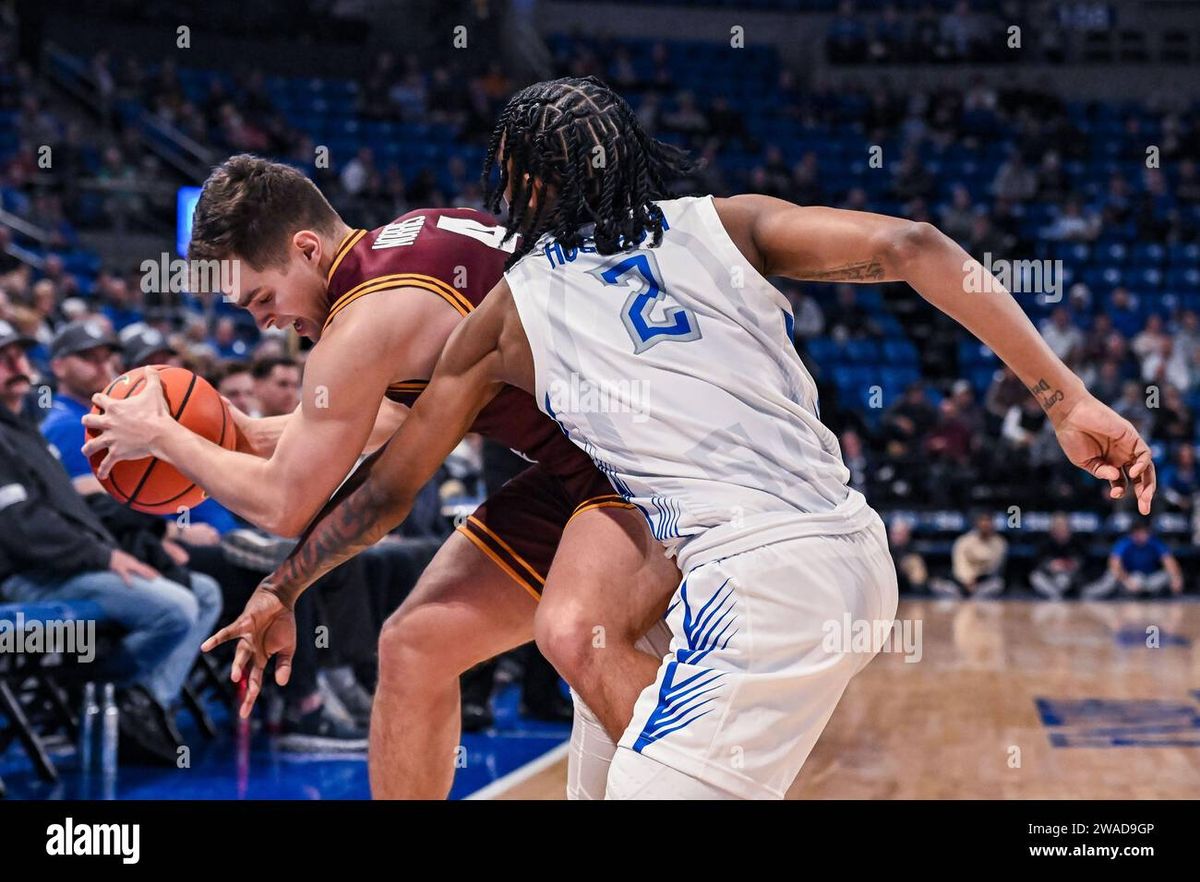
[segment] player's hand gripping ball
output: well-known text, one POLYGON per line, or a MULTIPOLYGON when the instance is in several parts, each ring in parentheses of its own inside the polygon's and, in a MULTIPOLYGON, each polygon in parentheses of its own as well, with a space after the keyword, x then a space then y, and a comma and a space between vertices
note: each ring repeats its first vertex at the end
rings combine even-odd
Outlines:
MULTIPOLYGON (((153 394, 160 385, 167 413, 184 427, 227 449, 235 449, 236 437, 233 419, 226 402, 205 379, 184 368, 166 366, 150 366, 133 369, 114 380, 103 392, 111 399, 121 400, 141 394, 147 388, 147 371, 155 371, 159 384, 150 383, 153 394)), ((107 492, 119 501, 139 511, 154 514, 174 514, 197 505, 206 498, 205 491, 169 464, 152 456, 117 462, 105 477, 99 477, 98 469, 109 453, 108 449, 99 449, 89 455, 90 465, 107 492)), ((85 431, 89 441, 101 435, 102 431, 89 427, 85 431)), ((92 414, 104 413, 98 406, 93 406, 92 414)))

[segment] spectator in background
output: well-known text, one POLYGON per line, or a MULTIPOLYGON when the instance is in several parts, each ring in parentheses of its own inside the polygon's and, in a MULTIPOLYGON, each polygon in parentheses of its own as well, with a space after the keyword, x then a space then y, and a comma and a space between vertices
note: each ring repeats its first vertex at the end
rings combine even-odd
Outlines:
POLYGON ((1164 469, 1160 481, 1163 500, 1170 509, 1185 513, 1189 513, 1195 511, 1197 496, 1200 492, 1200 475, 1197 471, 1196 462, 1196 452, 1190 441, 1180 444, 1176 449, 1173 462, 1164 469))
POLYGON ((1079 587, 1083 576, 1083 567, 1087 558, 1086 549, 1072 532, 1066 513, 1058 512, 1053 515, 1050 528, 1037 553, 1037 563, 1030 577, 1030 584, 1037 593, 1049 599, 1060 600, 1069 592, 1079 587))
POLYGON ((284 357, 259 359, 252 366, 251 370, 254 381, 254 398, 258 402, 261 417, 279 416, 292 413, 298 405, 301 376, 300 367, 294 359, 284 357))
POLYGON ((1174 338, 1176 347, 1181 351, 1188 364, 1192 363, 1195 354, 1200 348, 1200 316, 1196 311, 1190 309, 1180 312, 1177 318, 1177 326, 1174 338))
POLYGON ((1151 313, 1146 319, 1143 329, 1133 337, 1130 343, 1130 350, 1139 361, 1144 363, 1149 356, 1159 351, 1163 340, 1167 338, 1163 317, 1157 313, 1151 313))
POLYGON ((42 432, 73 479, 90 478, 87 490, 77 487, 84 494, 102 490, 81 450, 84 440, 84 434, 81 418, 92 410, 91 395, 104 390, 115 376, 115 359, 121 348, 118 339, 105 321, 94 319, 66 324, 54 338, 50 347, 51 365, 58 387, 52 405, 42 424, 42 432))
POLYGON ((1176 349, 1173 338, 1164 334, 1158 341, 1158 347, 1148 354, 1142 363, 1142 379, 1147 383, 1161 387, 1168 386, 1180 391, 1188 391, 1191 387, 1191 372, 1182 351, 1176 349))
POLYGON ((1130 421, 1143 438, 1152 438, 1153 417, 1147 405, 1144 389, 1138 381, 1128 381, 1123 384, 1121 397, 1112 405, 1114 410, 1121 416, 1130 421))
POLYGON ((1003 365, 994 375, 985 397, 984 408, 995 428, 999 428, 1013 406, 1019 406, 1030 393, 1011 369, 1003 365))
POLYGON ((924 383, 918 381, 912 383, 906 388, 904 396, 885 412, 882 421, 882 430, 889 455, 896 458, 909 458, 919 451, 920 444, 937 420, 937 412, 929 401, 924 383))
POLYGON ((1171 444, 1190 444, 1195 437, 1193 415, 1186 403, 1180 390, 1173 386, 1167 386, 1161 390, 1161 397, 1158 408, 1154 409, 1154 419, 1152 436, 1155 441, 1171 444))
POLYGON ((1005 234, 994 226, 987 212, 977 211, 964 247, 973 256, 982 260, 989 254, 995 257, 1002 255, 1010 251, 1014 244, 1012 237, 1005 234))
POLYGON ((1100 233, 1100 221, 1098 216, 1090 211, 1086 211, 1077 196, 1068 199, 1055 219, 1042 233, 1043 237, 1055 241, 1088 242, 1095 240, 1100 233))
POLYGON ((974 473, 971 467, 971 459, 973 440, 970 427, 959 413, 955 399, 949 396, 940 401, 938 422, 925 439, 925 449, 930 467, 929 480, 930 498, 936 505, 950 505, 965 502, 973 482, 974 473))
POLYGON ((114 329, 119 332, 127 326, 144 320, 139 301, 140 291, 132 291, 123 277, 102 273, 97 285, 102 305, 100 311, 111 323, 114 329))
POLYGON ((255 395, 255 382, 249 365, 244 362, 232 361, 224 364, 211 381, 219 393, 229 400, 232 405, 247 415, 253 417, 261 416, 261 410, 255 395))
POLYGON ((985 431, 983 412, 975 399, 975 392, 970 382, 965 379, 959 379, 954 382, 951 388, 950 396, 954 403, 958 417, 967 427, 972 439, 972 453, 974 453, 985 431))
POLYGON ((826 317, 831 336, 838 340, 855 339, 880 336, 879 328, 862 305, 857 302, 857 293, 853 285, 841 284, 836 287, 836 302, 828 311, 826 317))
POLYGON ((928 567, 923 556, 914 549, 912 542, 912 523, 905 518, 895 517, 889 525, 889 547, 897 572, 900 593, 924 593, 929 579, 928 567))
POLYGON ((1047 151, 1043 156, 1037 173, 1038 183, 1038 198, 1043 201, 1056 203, 1062 201, 1069 191, 1069 180, 1063 167, 1059 153, 1053 149, 1047 151))
POLYGON ((929 199, 934 194, 935 184, 933 175, 924 165, 916 148, 910 147, 905 150, 901 161, 893 176, 892 191, 897 199, 904 201, 929 199))
POLYGON ((1108 307, 1104 312, 1108 317, 1114 330, 1120 333, 1123 338, 1130 339, 1141 329, 1143 322, 1136 300, 1124 286, 1118 286, 1112 290, 1108 307))
POLYGON ((131 333, 122 335, 126 369, 148 365, 182 366, 182 359, 165 335, 157 329, 149 326, 142 326, 131 333))
POLYGON ((353 197, 358 195, 366 186, 368 180, 375 170, 372 150, 368 147, 361 147, 357 153, 343 168, 340 178, 342 187, 346 194, 353 197))
POLYGON ((223 359, 242 359, 247 357, 249 350, 246 342, 238 336, 235 320, 230 316, 222 316, 217 322, 212 336, 211 343, 219 357, 223 359))
POLYGON ((1085 383, 1097 398, 1107 404, 1112 405, 1119 397, 1122 391, 1123 383, 1120 366, 1116 360, 1107 359, 1096 365, 1088 365, 1081 374, 1085 383))
POLYGON ((954 185, 950 202, 942 208, 940 215, 940 227, 945 234, 960 243, 968 240, 974 221, 975 213, 970 194, 966 186, 960 183, 954 185))
POLYGON ((1037 180, 1035 173, 1026 166, 1018 148, 1014 147, 1010 149, 1008 158, 999 166, 992 185, 993 194, 996 198, 1014 202, 1023 202, 1033 198, 1036 192, 1037 180))
POLYGON ((1129 535, 1118 540, 1109 556, 1107 572, 1102 578, 1084 589, 1084 596, 1090 598, 1108 597, 1119 587, 1130 596, 1157 593, 1168 587, 1175 596, 1181 594, 1184 588, 1182 572, 1177 561, 1163 542, 1152 533, 1148 519, 1139 518, 1132 527, 1129 535))
POLYGON ((955 539, 951 550, 952 578, 935 578, 930 581, 931 590, 940 596, 949 597, 962 597, 965 591, 967 596, 982 598, 994 597, 1002 593, 1005 587, 1003 572, 1007 551, 1007 542, 996 530, 992 515, 986 512, 980 512, 973 518, 974 528, 955 539))
POLYGON ((121 744, 132 746, 139 757, 174 766, 179 740, 172 713, 203 640, 211 633, 221 609, 219 588, 211 579, 193 574, 190 588, 163 577, 157 570, 124 551, 75 487, 37 428, 21 414, 23 396, 29 388, 32 369, 24 352, 33 339, 21 336, 10 325, 0 322, 0 499, 0 588, 6 597, 17 602, 88 600, 100 606, 106 619, 126 629, 111 676, 121 678, 121 744))
POLYGON ((1046 415, 1036 398, 1031 395, 1026 395, 1019 405, 1012 406, 1006 415, 1002 426, 1001 437, 1011 454, 1011 458, 1024 463, 1033 464, 1034 450, 1047 424, 1046 415))
POLYGON ((1065 306, 1058 306, 1052 313, 1049 319, 1042 321, 1040 332, 1053 352, 1067 364, 1072 364, 1082 348, 1084 343, 1083 333, 1072 321, 1070 312, 1065 306))

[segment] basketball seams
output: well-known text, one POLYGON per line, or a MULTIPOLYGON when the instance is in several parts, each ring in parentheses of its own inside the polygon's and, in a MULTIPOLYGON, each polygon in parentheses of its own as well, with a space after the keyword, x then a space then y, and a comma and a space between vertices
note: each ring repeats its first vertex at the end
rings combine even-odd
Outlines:
MULTIPOLYGON (((177 422, 182 415, 196 385, 197 375, 193 373, 191 377, 187 388, 183 395, 177 411, 172 412, 172 416, 177 422)), ((128 500, 131 505, 137 502, 137 497, 160 460, 153 458, 150 464, 144 471, 133 493, 128 500)), ((190 492, 196 485, 192 482, 181 492, 175 496, 168 499, 156 502, 142 502, 143 505, 158 507, 162 505, 167 505, 190 492)), ((165 387, 163 393, 170 411, 170 402, 165 387)), ((144 382, 144 375, 138 382, 144 382)), ((128 394, 133 394, 133 390, 128 394)))

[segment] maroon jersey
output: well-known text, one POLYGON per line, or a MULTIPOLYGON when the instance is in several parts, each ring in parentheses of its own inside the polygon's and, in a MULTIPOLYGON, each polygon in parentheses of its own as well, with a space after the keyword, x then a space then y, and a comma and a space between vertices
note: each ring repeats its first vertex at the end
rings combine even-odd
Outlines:
MULTIPOLYGON (((375 292, 403 287, 420 287, 441 297, 466 317, 501 279, 505 262, 516 243, 512 240, 501 246, 504 230, 492 215, 470 208, 451 209, 416 209, 373 231, 355 230, 338 246, 327 280, 330 309, 326 325, 348 304, 375 292)), ((545 467, 551 473, 566 478, 595 469, 588 457, 565 436, 559 427, 537 408, 531 396, 515 387, 507 387, 479 413, 471 430, 504 444, 545 467)), ((429 382, 429 377, 416 377, 389 386, 388 398, 411 407, 429 382)))

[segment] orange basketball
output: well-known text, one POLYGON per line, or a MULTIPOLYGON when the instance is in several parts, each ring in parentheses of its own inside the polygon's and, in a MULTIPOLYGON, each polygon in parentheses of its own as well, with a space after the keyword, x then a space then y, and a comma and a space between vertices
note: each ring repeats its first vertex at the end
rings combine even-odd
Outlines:
MULTIPOLYGON (((169 410, 175 419, 190 430, 228 449, 234 449, 236 441, 232 416, 224 400, 205 379, 184 368, 165 366, 149 366, 133 369, 114 380, 104 392, 110 397, 120 399, 140 393, 145 386, 144 371, 152 369, 158 371, 169 410)), ((154 457, 117 463, 102 483, 107 492, 119 501, 139 511, 154 514, 174 514, 197 505, 206 498, 205 491, 169 464, 154 457)), ((89 458, 94 473, 108 453, 102 450, 89 458)), ((97 434, 90 429, 86 432, 89 438, 97 434)), ((93 406, 93 414, 101 411, 93 406)))

